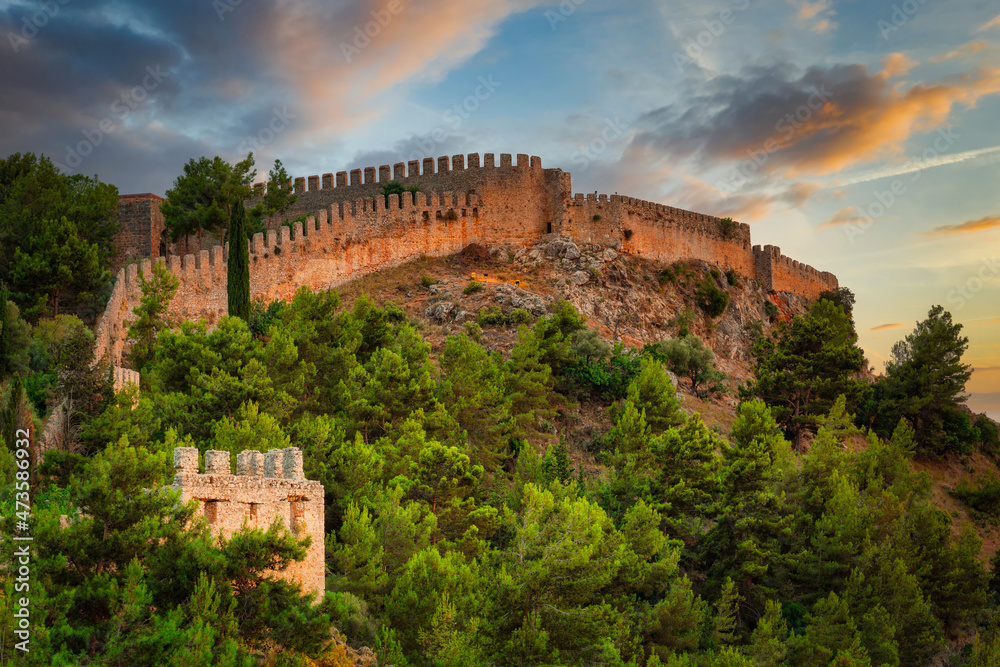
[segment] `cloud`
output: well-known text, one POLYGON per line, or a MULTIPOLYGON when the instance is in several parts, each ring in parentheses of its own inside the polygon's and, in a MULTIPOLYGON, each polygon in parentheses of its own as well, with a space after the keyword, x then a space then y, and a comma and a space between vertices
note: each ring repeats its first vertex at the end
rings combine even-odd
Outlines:
POLYGON ((832 7, 832 0, 816 0, 812 2, 808 0, 788 0, 789 4, 797 8, 796 19, 802 25, 808 26, 811 31, 822 34, 834 29, 838 26, 832 19, 836 14, 832 7))
POLYGON ((991 28, 995 28, 1000 27, 1000 14, 994 18, 986 23, 984 25, 977 29, 977 32, 982 32, 987 30, 991 28))
POLYGON ((991 48, 990 44, 983 40, 977 40, 962 45, 954 50, 942 55, 937 56, 930 58, 928 62, 938 64, 949 60, 966 56, 975 56, 991 48))
POLYGON ((888 323, 871 328, 870 331, 873 332, 888 330, 899 328, 904 325, 900 323, 888 323))
POLYGON ((676 103, 653 110, 640 117, 634 143, 649 146, 667 159, 689 159, 707 166, 730 160, 745 174, 761 176, 770 174, 792 178, 833 174, 855 166, 902 155, 906 142, 913 136, 945 125, 956 106, 974 106, 980 98, 1000 92, 1000 67, 984 68, 931 81, 906 85, 890 82, 906 63, 899 57, 890 59, 885 70, 872 72, 862 65, 815 66, 803 71, 788 63, 746 67, 736 75, 720 75, 703 84, 686 104, 676 103))
POLYGON ((858 214, 858 209, 854 206, 848 206, 840 209, 827 221, 821 224, 817 227, 817 231, 831 228, 843 225, 852 224, 860 221, 864 218, 858 214))
POLYGON ((955 225, 948 225, 940 226, 928 232, 921 233, 921 236, 927 236, 934 237, 973 233, 1000 228, 1000 216, 988 216, 978 220, 974 220, 955 225))
POLYGON ((902 53, 891 53, 883 60, 883 70, 887 76, 892 77, 902 76, 911 70, 917 63, 902 53))
POLYGON ((107 117, 115 122, 114 132, 105 137, 80 166, 80 173, 98 173, 125 189, 165 190, 171 180, 162 181, 158 170, 176 175, 187 158, 218 154, 230 160, 244 154, 248 137, 257 137, 267 129, 275 110, 292 118, 282 133, 256 146, 250 145, 261 168, 266 157, 283 157, 322 146, 326 152, 350 132, 380 117, 411 86, 437 81, 484 48, 506 18, 542 4, 543 0, 398 0, 398 5, 385 0, 278 0, 263 3, 192 0, 149 0, 139 3, 99 0, 48 3, 59 10, 15 50, 7 43, 9 34, 20 35, 24 19, 42 7, 40 0, 0 4, 0 91, 0 110, 6 130, 0 136, 0 154, 23 151, 43 152, 64 163, 68 147, 76 146, 107 117), (162 82, 125 116, 114 111, 115 102, 141 83, 150 65, 169 73, 162 82), (151 174, 135 166, 156 162, 151 174))

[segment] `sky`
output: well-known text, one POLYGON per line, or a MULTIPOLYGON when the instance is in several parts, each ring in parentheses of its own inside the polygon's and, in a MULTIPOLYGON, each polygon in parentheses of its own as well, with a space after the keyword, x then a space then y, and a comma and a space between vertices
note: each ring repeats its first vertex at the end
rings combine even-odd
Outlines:
POLYGON ((190 158, 219 155, 234 161, 253 151, 261 175, 279 158, 295 177, 460 153, 529 153, 572 173, 576 192, 618 193, 748 222, 755 244, 776 244, 788 256, 834 274, 857 295, 855 318, 862 346, 876 370, 935 303, 945 306, 969 338, 970 407, 1000 420, 1000 42, 1000 6, 991 0, 565 0, 556 3, 539 0, 167 0, 144 2, 86 0, 0 0, 0 154, 43 152, 66 172, 96 175, 127 193, 165 193, 190 158))

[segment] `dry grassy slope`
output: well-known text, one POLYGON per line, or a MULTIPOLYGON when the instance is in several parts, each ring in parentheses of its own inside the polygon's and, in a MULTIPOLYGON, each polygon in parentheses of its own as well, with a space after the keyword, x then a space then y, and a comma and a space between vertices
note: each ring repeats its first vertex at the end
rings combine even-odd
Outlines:
MULTIPOLYGON (((378 302, 396 301, 419 326, 435 355, 448 335, 462 330, 465 322, 474 321, 480 308, 497 305, 507 314, 515 307, 527 308, 538 315, 559 298, 566 298, 588 317, 588 324, 609 340, 619 339, 632 348, 676 334, 675 318, 687 308, 696 314, 690 328, 715 350, 717 367, 729 376, 731 390, 750 377, 750 337, 743 327, 755 321, 769 322, 763 306, 767 299, 779 306, 779 321, 803 313, 809 303, 793 294, 768 294, 756 281, 738 277, 736 286, 729 286, 723 273, 716 282, 730 293, 729 305, 722 317, 712 322, 694 303, 698 282, 711 276, 712 266, 703 262, 686 262, 674 266, 676 279, 663 284, 657 279, 666 264, 625 255, 601 246, 577 245, 555 237, 529 249, 499 246, 471 247, 459 255, 443 258, 425 258, 354 281, 338 289, 347 304, 365 292, 378 302), (474 274, 485 289, 467 296, 462 292, 474 274), (425 276, 436 284, 428 288, 421 283, 425 276)), ((991 461, 978 454, 968 461, 916 462, 913 467, 930 475, 935 503, 954 518, 953 533, 971 519, 963 505, 947 492, 963 479, 998 469, 991 461)), ((562 409, 558 426, 576 443, 586 443, 611 426, 603 406, 584 403, 562 409)), ((735 391, 720 399, 701 399, 691 394, 685 380, 680 382, 684 408, 700 413, 708 425, 728 434, 735 415, 735 391)), ((516 338, 516 326, 484 327, 480 342, 489 348, 508 353, 516 338)), ((984 541, 982 557, 990 557, 1000 546, 1000 528, 982 523, 975 525, 984 541)), ((573 457, 592 476, 600 471, 591 458, 582 451, 573 451, 573 457)))

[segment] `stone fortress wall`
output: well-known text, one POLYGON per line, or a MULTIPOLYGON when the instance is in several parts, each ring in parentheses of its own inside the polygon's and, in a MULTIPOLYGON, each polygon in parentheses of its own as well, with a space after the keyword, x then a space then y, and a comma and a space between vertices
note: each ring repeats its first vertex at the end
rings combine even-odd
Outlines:
POLYGON ((174 453, 175 476, 172 488, 181 492, 182 503, 195 498, 214 535, 228 537, 245 527, 267 529, 276 520, 281 523, 298 539, 308 535, 312 538, 305 560, 291 563, 285 571, 277 574, 283 578, 300 583, 304 591, 318 593, 317 602, 322 600, 325 589, 324 489, 320 482, 305 480, 301 450, 295 447, 267 452, 245 451, 237 454, 236 475, 232 474, 230 451, 206 451, 204 473, 199 473, 199 452, 197 448, 175 448, 174 453))
MULTIPOLYGON (((471 243, 533 245, 549 235, 561 235, 580 242, 602 243, 627 253, 670 262, 689 259, 708 261, 762 283, 768 290, 815 298, 822 290, 838 288, 837 277, 784 257, 775 246, 751 246, 749 225, 737 223, 728 227, 715 217, 617 195, 572 195, 570 174, 559 169, 544 169, 538 157, 485 154, 470 154, 301 178, 294 181, 299 200, 283 219, 308 216, 307 220, 256 235, 250 243, 252 299, 290 299, 298 288, 329 289, 374 272, 426 256, 444 256, 458 252, 471 243), (422 192, 392 196, 387 207, 381 185, 390 180, 421 187, 422 192)), ((181 281, 170 310, 182 319, 205 319, 210 326, 227 313, 226 270, 228 247, 216 246, 196 254, 169 257, 168 267, 181 281)), ((121 364, 128 321, 141 295, 138 271, 149 277, 155 257, 123 268, 97 332, 99 353, 116 365, 121 364)))

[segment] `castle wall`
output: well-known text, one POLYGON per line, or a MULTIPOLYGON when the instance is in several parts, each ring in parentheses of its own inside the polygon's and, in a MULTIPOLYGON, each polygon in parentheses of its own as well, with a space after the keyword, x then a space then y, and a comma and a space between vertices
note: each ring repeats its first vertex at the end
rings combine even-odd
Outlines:
MULTIPOLYGON (((497 155, 488 153, 481 157, 477 154, 447 156, 373 168, 295 179, 296 204, 283 215, 285 220, 313 214, 334 204, 351 203, 381 195, 383 185, 390 180, 397 180, 405 186, 418 186, 424 194, 452 192, 463 199, 470 194, 478 194, 481 200, 490 203, 489 210, 482 215, 482 226, 494 237, 520 236, 535 239, 548 232, 548 223, 558 222, 562 198, 561 169, 542 169, 541 159, 536 156, 501 154, 497 162, 497 155)), ((263 183, 254 188, 258 197, 263 193, 263 183)))
POLYGON ((749 225, 738 223, 729 233, 723 228, 721 219, 664 205, 617 195, 578 194, 566 204, 563 225, 563 233, 582 242, 597 243, 618 248, 623 252, 669 262, 687 259, 696 259, 716 263, 726 268, 731 268, 748 277, 755 277, 756 269, 751 250, 749 225))
MULTIPOLYGON (((295 179, 299 198, 286 220, 308 213, 308 220, 259 234, 250 242, 252 299, 290 299, 300 286, 324 291, 368 274, 426 256, 443 256, 459 252, 470 243, 531 245, 553 232, 581 242, 605 244, 625 252, 668 262, 693 259, 714 263, 760 281, 767 289, 815 298, 821 291, 838 287, 836 277, 790 259, 771 246, 751 248, 749 226, 740 223, 727 231, 719 218, 618 195, 571 195, 571 175, 558 169, 543 169, 538 158, 502 156, 470 154, 339 173, 295 179), (381 186, 390 179, 421 186, 422 192, 392 196, 387 207, 381 186)), ((227 313, 226 249, 217 245, 199 252, 168 257, 169 267, 180 281, 169 311, 179 319, 204 319, 211 326, 227 313)), ((152 265, 150 258, 122 270, 97 332, 97 352, 120 366, 129 318, 141 295, 137 269, 150 276, 152 265)))
POLYGON ((800 263, 781 254, 780 248, 770 245, 753 247, 754 261, 757 278, 768 291, 789 292, 811 299, 816 299, 822 291, 838 289, 839 283, 835 275, 828 272, 821 272, 808 265, 800 263))
POLYGON ((302 467, 302 452, 296 447, 262 453, 255 451, 240 452, 237 457, 236 474, 232 474, 230 453, 223 451, 205 452, 205 473, 199 473, 197 448, 175 448, 174 453, 175 476, 172 488, 180 491, 182 503, 194 499, 198 501, 201 515, 205 517, 214 535, 228 537, 245 527, 267 529, 276 520, 281 523, 298 539, 308 536, 312 538, 305 560, 291 563, 285 571, 275 574, 290 581, 300 582, 304 591, 318 593, 317 601, 322 600, 325 589, 324 488, 320 482, 305 480, 302 467))

